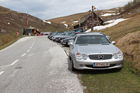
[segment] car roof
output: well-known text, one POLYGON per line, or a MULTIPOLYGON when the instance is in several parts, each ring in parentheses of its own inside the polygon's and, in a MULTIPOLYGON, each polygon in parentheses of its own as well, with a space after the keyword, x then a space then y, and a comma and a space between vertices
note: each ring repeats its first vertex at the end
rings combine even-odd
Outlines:
POLYGON ((77 34, 77 36, 86 35, 105 35, 103 33, 99 32, 91 32, 87 33, 83 33, 77 34))

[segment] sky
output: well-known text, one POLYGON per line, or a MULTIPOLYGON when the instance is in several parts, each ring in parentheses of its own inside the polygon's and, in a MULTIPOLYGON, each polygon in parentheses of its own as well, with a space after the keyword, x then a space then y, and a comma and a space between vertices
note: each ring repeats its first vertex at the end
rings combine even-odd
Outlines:
POLYGON ((133 0, 0 0, 0 6, 3 6, 19 12, 29 13, 30 14, 39 18, 43 19, 49 19, 58 17, 65 16, 77 13, 85 12, 90 10, 92 5, 93 5, 99 10, 104 9, 108 9, 122 6, 133 0))

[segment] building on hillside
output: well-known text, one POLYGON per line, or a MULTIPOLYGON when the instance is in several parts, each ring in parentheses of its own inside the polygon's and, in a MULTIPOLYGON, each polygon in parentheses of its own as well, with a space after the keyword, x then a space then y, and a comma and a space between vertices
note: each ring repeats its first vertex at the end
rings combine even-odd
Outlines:
POLYGON ((85 30, 92 28, 96 26, 103 25, 104 22, 101 17, 94 12, 95 11, 90 11, 89 14, 81 18, 80 19, 79 23, 78 23, 72 27, 75 29, 81 28, 85 30))
POLYGON ((40 35, 41 32, 37 29, 33 28, 24 28, 23 31, 23 35, 32 36, 36 36, 40 35))

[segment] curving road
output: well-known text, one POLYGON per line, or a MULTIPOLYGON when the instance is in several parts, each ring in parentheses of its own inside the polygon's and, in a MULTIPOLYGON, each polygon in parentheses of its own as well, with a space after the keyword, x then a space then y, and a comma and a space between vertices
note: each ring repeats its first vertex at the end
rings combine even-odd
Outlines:
POLYGON ((48 37, 26 37, 19 40, 15 43, 7 48, 2 50, 0 50, 0 93, 83 93, 83 90, 78 79, 76 74, 71 73, 68 69, 68 66, 67 57, 63 49, 55 43, 54 43, 46 38, 48 37))

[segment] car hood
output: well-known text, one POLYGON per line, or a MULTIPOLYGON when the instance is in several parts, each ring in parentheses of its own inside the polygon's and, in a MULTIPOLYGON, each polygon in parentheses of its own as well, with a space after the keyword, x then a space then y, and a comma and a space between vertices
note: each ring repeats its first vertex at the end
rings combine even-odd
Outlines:
POLYGON ((100 45, 96 45, 92 44, 94 45, 76 45, 77 52, 78 52, 86 54, 100 54, 98 53, 105 54, 103 53, 107 54, 105 53, 109 54, 113 54, 118 52, 119 51, 121 50, 119 49, 115 46, 111 44, 107 45, 102 45, 98 44, 100 45))

